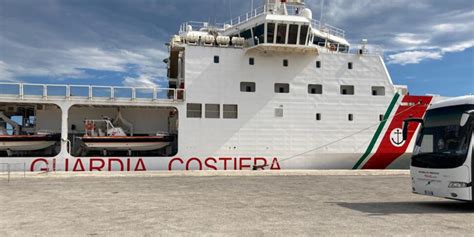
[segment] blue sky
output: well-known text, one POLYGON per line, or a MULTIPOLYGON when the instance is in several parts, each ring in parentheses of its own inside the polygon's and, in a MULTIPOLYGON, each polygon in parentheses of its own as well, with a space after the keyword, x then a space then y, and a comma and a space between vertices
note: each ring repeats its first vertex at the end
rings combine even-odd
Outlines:
MULTIPOLYGON (((149 86, 162 83, 165 79, 165 66, 161 61, 167 57, 165 43, 178 29, 181 22, 192 20, 201 21, 221 22, 250 10, 250 0, 132 0, 0 0, 0 81, 17 81, 41 83, 53 83, 149 86)), ((356 0, 325 0, 323 22, 345 29, 349 42, 357 44, 363 38, 369 39, 369 43, 381 45, 385 50, 384 57, 394 83, 408 85, 412 94, 438 94, 446 96, 454 96, 474 93, 474 1, 470 0, 356 0)), ((320 18, 321 0, 306 0, 307 5, 313 10, 315 18, 320 18)), ((260 5, 260 0, 255 0, 255 5, 260 5)))

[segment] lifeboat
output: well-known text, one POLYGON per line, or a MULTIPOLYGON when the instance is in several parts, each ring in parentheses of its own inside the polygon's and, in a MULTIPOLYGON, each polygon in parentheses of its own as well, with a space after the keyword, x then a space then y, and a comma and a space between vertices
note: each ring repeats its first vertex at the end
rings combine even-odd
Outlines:
POLYGON ((28 151, 41 150, 49 147, 53 145, 60 140, 60 134, 39 134, 37 135, 0 135, 0 151, 28 151))
POLYGON ((84 145, 87 150, 114 151, 148 151, 157 150, 166 147, 174 140, 174 136, 170 135, 166 133, 160 132, 153 136, 128 136, 121 127, 115 127, 109 118, 105 118, 101 120, 85 120, 85 130, 86 134, 81 138, 84 145))
POLYGON ((173 136, 165 135, 161 136, 101 136, 95 137, 85 136, 81 138, 88 150, 97 150, 120 151, 125 151, 129 150, 134 151, 148 151, 160 149, 165 147, 169 145, 173 140, 173 136))

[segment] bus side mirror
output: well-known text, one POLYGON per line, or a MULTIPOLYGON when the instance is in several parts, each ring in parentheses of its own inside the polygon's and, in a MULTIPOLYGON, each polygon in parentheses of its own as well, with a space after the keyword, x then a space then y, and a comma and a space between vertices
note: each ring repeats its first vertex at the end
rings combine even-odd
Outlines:
POLYGON ((408 131, 409 123, 414 122, 423 124, 423 119, 419 118, 410 118, 405 120, 404 119, 403 128, 403 132, 402 137, 403 135, 403 140, 407 140, 408 136, 408 131))

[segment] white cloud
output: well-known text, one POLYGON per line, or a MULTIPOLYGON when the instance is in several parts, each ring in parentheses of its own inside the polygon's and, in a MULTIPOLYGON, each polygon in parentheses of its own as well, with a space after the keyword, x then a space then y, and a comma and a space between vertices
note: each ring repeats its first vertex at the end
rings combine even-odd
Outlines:
MULTIPOLYGON (((460 52, 473 46, 474 26, 474 12, 472 1, 466 0, 441 1, 423 0, 359 0, 355 1, 343 0, 326 1, 323 18, 325 22, 347 30, 346 34, 351 42, 357 42, 364 38, 368 38, 370 43, 383 45, 384 51, 389 55, 389 63, 408 64, 418 63, 424 60, 441 59, 447 53, 460 52)), ((320 0, 307 0, 308 5, 313 9, 315 18, 320 19, 320 0)))
POLYGON ((156 80, 155 80, 149 75, 141 74, 143 75, 141 75, 137 77, 126 77, 123 82, 123 85, 129 87, 156 87, 157 85, 156 80))
POLYGON ((404 52, 393 54, 388 56, 389 61, 387 62, 390 64, 399 64, 403 65, 410 64, 417 64, 424 60, 430 59, 435 60, 439 60, 443 57, 441 52, 434 51, 430 52, 431 51, 406 51, 408 52, 404 52))
POLYGON ((442 48, 442 52, 461 52, 469 48, 474 47, 474 40, 469 40, 471 41, 467 41, 458 43, 457 44, 442 48))

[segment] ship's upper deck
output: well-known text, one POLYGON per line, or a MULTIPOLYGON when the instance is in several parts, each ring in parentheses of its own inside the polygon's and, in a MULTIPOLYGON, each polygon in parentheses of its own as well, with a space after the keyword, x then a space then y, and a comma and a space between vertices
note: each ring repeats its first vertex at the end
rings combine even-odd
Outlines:
POLYGON ((336 27, 326 24, 314 19, 311 9, 305 7, 303 1, 288 1, 276 0, 272 3, 268 2, 262 6, 235 18, 223 23, 211 24, 207 22, 196 22, 192 21, 183 23, 179 30, 179 34, 171 41, 177 43, 182 42, 193 45, 218 46, 234 46, 246 48, 263 48, 266 50, 276 50, 290 48, 295 52, 302 48, 320 50, 325 50, 343 53, 348 53, 350 45, 345 36, 345 31, 336 27))
POLYGON ((314 19, 312 12, 309 8, 305 7, 303 0, 267 0, 265 4, 244 14, 222 23, 216 23, 189 21, 183 23, 180 27, 178 35, 175 35, 171 41, 171 48, 175 50, 184 45, 202 46, 233 47, 264 51, 307 52, 320 52, 343 53, 378 55, 382 57, 383 53, 382 47, 375 45, 368 45, 366 40, 362 40, 361 44, 351 45, 346 38, 346 32, 342 29, 335 27, 314 19))

